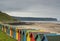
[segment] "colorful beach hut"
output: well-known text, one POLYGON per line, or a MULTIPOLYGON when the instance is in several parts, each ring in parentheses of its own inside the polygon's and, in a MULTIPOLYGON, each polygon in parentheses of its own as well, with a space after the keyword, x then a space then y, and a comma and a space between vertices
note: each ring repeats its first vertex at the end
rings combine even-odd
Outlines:
POLYGON ((20 28, 18 31, 18 41, 21 41, 21 39, 20 28))
POLYGON ((35 41, 35 38, 33 33, 30 33, 30 41, 35 41))
POLYGON ((41 41, 40 34, 37 34, 35 38, 36 41, 41 41))
POLYGON ((30 41, 30 35, 27 31, 26 35, 26 39, 27 37, 26 41, 30 41))
POLYGON ((13 38, 16 39, 16 30, 17 29, 13 28, 13 38))
POLYGON ((6 31, 7 35, 11 36, 10 35, 10 26, 7 26, 7 30, 6 31))
POLYGON ((22 36, 23 34, 23 41, 26 41, 26 35, 24 30, 22 36))
POLYGON ((21 41, 26 41, 26 30, 25 29, 21 29, 21 41))
POLYGON ((18 40, 18 29, 16 29, 16 40, 18 40))
POLYGON ((10 36, 13 37, 13 30, 11 26, 10 29, 10 36))
POLYGON ((48 40, 45 34, 44 35, 41 41, 48 41, 48 40))

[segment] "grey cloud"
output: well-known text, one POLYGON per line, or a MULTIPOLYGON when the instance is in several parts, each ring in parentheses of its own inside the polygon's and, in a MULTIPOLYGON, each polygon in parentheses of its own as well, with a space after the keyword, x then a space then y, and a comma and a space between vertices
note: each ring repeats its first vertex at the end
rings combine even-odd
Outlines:
MULTIPOLYGON (((30 7, 32 9, 33 8, 36 6, 38 6, 35 8, 39 9, 39 7, 43 6, 43 8, 47 7, 51 8, 55 8, 60 9, 59 6, 60 8, 60 0, 1 0, 0 3, 0 7, 1 5, 0 9, 3 10, 8 10, 12 11, 10 10, 14 11, 17 10, 18 12, 19 9, 24 11, 27 10, 28 11, 30 7)), ((33 10, 31 10, 31 11, 32 11, 33 10)))
POLYGON ((60 18, 60 0, 0 0, 0 10, 5 11, 19 11, 28 12, 32 12, 33 14, 32 15, 38 16, 42 15, 40 16, 48 16, 60 18))

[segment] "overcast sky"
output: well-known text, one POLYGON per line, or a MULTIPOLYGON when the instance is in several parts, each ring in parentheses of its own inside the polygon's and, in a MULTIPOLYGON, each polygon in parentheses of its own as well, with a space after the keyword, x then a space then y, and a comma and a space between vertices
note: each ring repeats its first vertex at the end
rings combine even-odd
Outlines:
POLYGON ((0 10, 5 12, 10 15, 15 16, 29 17, 51 17, 58 18, 60 21, 60 0, 0 0, 0 10))

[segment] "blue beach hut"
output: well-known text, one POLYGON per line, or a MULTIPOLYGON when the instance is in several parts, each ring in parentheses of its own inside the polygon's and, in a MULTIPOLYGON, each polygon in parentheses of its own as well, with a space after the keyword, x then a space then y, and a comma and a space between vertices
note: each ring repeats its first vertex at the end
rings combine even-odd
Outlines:
POLYGON ((23 32, 23 41, 26 41, 26 35, 24 31, 23 32))
POLYGON ((26 30, 24 29, 22 29, 20 33, 21 33, 21 41, 26 41, 26 30))
POLYGON ((17 29, 13 28, 13 38, 16 39, 16 30, 17 29))
POLYGON ((41 41, 48 41, 48 40, 45 34, 44 35, 41 41))

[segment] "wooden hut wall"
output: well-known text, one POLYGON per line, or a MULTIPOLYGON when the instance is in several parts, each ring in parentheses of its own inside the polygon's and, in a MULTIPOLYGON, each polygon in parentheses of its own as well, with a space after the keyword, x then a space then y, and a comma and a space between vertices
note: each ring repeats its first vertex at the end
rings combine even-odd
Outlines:
POLYGON ((33 33, 30 33, 30 41, 35 41, 35 38, 33 33))
POLYGON ((23 30, 21 34, 22 34, 22 38, 21 39, 22 41, 26 41, 26 30, 23 30))
POLYGON ((12 27, 10 27, 10 35, 12 38, 13 30, 12 32, 12 27))
POLYGON ((30 41, 30 34, 28 33, 26 33, 26 39, 27 37, 26 41, 30 41))
MULTIPOLYGON (((24 29, 22 30, 14 28, 10 26, 4 26, 3 24, 2 29, 2 31, 6 32, 8 35, 14 38, 19 41, 40 41, 44 39, 44 41, 48 41, 47 36, 46 38, 45 34, 41 40, 40 34, 36 33, 35 35, 33 32, 37 31, 35 32, 39 32, 37 30, 33 30, 29 29, 31 30, 26 29, 28 30, 24 29), (45 40, 44 38, 45 36, 45 40)), ((1 24, 0 27, 1 29, 1 24)))
POLYGON ((21 38, 20 29, 18 29, 18 41, 21 41, 21 38))
POLYGON ((16 40, 18 40, 18 29, 16 29, 16 40))
POLYGON ((7 26, 7 31, 6 31, 9 36, 10 34, 10 26, 7 26))
POLYGON ((48 41, 48 40, 45 34, 44 35, 41 41, 48 41))
POLYGON ((16 39, 16 30, 17 29, 13 28, 13 38, 16 39))

